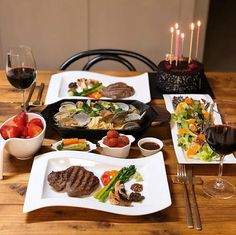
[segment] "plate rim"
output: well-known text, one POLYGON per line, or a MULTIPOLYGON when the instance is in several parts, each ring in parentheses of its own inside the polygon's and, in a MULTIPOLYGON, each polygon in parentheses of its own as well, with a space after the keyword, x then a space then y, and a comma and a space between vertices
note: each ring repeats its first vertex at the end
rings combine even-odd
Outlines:
MULTIPOLYGON (((142 158, 128 159, 122 159, 110 157, 104 155, 100 155, 92 153, 83 153, 76 151, 53 151, 46 153, 42 154, 35 157, 32 167, 27 190, 24 204, 23 208, 23 212, 26 213, 40 208, 54 206, 70 206, 82 208, 93 209, 107 212, 117 214, 135 216, 148 214, 157 212, 162 210, 168 207, 172 204, 166 170, 165 166, 164 159, 162 152, 160 152, 149 157, 142 158), (125 207, 111 205, 107 203, 102 203, 95 201, 90 207, 76 204, 72 204, 81 199, 79 198, 66 197, 63 204, 60 202, 64 200, 61 198, 42 198, 44 183, 49 159, 57 159, 61 157, 70 158, 75 158, 76 154, 76 158, 83 159, 100 163, 113 164, 111 165, 124 166, 130 164, 150 164, 150 166, 154 168, 152 163, 155 162, 161 164, 162 171, 160 175, 162 176, 163 184, 165 187, 165 201, 162 203, 165 205, 158 209, 158 206, 151 205, 147 205, 145 211, 136 209, 138 207, 129 207, 130 211, 125 207), (40 179, 38 176, 38 173, 44 169, 43 175, 40 179), (94 203, 98 205, 97 207, 94 207, 94 203), (34 190, 36 187, 36 191, 34 190), (33 205, 32 200, 34 203, 33 205)), ((143 209, 146 207, 139 204, 138 209, 143 209)))

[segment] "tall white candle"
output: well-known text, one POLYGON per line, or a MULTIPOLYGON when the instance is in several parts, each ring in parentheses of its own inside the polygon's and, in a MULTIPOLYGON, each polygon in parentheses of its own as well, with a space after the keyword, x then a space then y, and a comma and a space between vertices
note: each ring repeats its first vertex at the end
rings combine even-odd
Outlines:
POLYGON ((191 61, 192 53, 193 37, 194 27, 194 23, 191 23, 190 29, 191 29, 190 45, 189 50, 189 56, 188 63, 192 62, 191 61))
POLYGON ((198 21, 197 24, 198 29, 197 27, 197 32, 196 47, 195 58, 199 57, 198 56, 199 46, 199 41, 200 31, 201 21, 198 21))
POLYGON ((178 30, 179 28, 179 24, 177 23, 175 23, 175 29, 178 30))
POLYGON ((175 51, 176 65, 177 66, 178 65, 179 51, 179 40, 180 30, 176 30, 176 40, 175 51))
POLYGON ((181 33, 181 54, 182 58, 183 56, 184 51, 183 53, 184 50, 184 40, 185 34, 183 33, 181 33))
POLYGON ((170 64, 172 64, 172 60, 173 48, 173 38, 174 34, 173 36, 174 32, 174 28, 172 26, 170 29, 171 35, 171 39, 170 52, 170 64))

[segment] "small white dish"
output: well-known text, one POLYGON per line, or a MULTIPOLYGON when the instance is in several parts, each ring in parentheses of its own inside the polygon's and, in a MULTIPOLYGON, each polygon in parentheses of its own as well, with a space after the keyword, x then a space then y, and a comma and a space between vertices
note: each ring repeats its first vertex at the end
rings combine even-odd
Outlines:
MULTIPOLYGON (((27 113, 28 119, 29 121, 34 118, 40 118, 43 124, 43 129, 41 133, 35 137, 27 139, 19 138, 12 138, 5 140, 3 138, 1 134, 0 135, 0 141, 2 141, 2 150, 3 152, 4 148, 12 155, 18 159, 21 160, 26 160, 33 157, 35 153, 39 150, 42 144, 45 134, 46 126, 46 122, 44 118, 40 115, 35 113, 27 113)), ((13 119, 15 115, 4 122, 0 127, 0 128, 5 125, 14 125, 13 119)))
MULTIPOLYGON (((96 149, 96 144, 94 144, 91 142, 86 140, 86 142, 89 146, 89 150, 85 151, 80 151, 82 152, 89 152, 96 149)), ((66 151, 64 150, 58 150, 57 147, 62 143, 62 139, 61 141, 59 141, 51 145, 51 147, 53 150, 60 151, 66 151)), ((80 150, 72 150, 74 151, 78 151, 80 150)))
POLYGON ((138 146, 142 154, 142 155, 147 156, 149 156, 154 154, 160 151, 163 147, 163 143, 160 139, 151 137, 147 137, 140 139, 138 142, 138 146), (149 142, 155 143, 160 146, 159 147, 159 148, 151 150, 143 148, 141 145, 145 143, 146 143, 149 142))
MULTIPOLYGON (((98 142, 99 144, 102 148, 102 153, 105 155, 112 156, 110 157, 124 158, 128 157, 130 150, 131 145, 135 140, 135 138, 131 135, 124 135, 127 136, 129 139, 129 144, 123 147, 110 147, 104 144, 103 143, 104 138, 106 138, 106 136, 104 137, 99 141, 98 142)), ((122 134, 119 135, 122 136, 122 134)))

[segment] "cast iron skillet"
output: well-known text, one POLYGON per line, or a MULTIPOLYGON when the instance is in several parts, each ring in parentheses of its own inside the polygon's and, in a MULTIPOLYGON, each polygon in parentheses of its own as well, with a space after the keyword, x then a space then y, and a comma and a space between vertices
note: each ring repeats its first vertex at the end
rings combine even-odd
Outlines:
MULTIPOLYGON (((51 126, 53 129, 57 131, 62 138, 72 138, 76 137, 81 138, 90 138, 97 139, 101 138, 106 135, 107 130, 92 130, 84 128, 66 128, 57 126, 53 118, 54 114, 56 114, 59 110, 59 108, 62 102, 72 102, 76 103, 77 101, 81 101, 86 102, 86 100, 82 99, 64 99, 49 105, 41 112, 42 116, 46 119, 47 125, 51 126)), ((132 104, 142 112, 146 111, 146 113, 142 119, 142 121, 140 124, 141 127, 137 129, 129 130, 119 130, 120 133, 132 135, 136 137, 141 134, 141 132, 148 128, 151 125, 152 121, 156 119, 158 114, 148 105, 141 102, 137 100, 114 100, 110 102, 122 102, 128 104, 132 104)), ((102 101, 106 101, 108 100, 104 100, 102 101)))

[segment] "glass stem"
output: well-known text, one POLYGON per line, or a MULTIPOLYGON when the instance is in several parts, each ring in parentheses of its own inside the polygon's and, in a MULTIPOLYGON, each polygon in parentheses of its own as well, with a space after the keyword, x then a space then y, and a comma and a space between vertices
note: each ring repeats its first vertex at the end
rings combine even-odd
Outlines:
POLYGON ((215 186, 214 186, 215 188, 220 190, 224 189, 224 185, 222 177, 223 169, 223 167, 224 155, 220 155, 220 162, 218 176, 216 180, 215 186))
POLYGON ((22 105, 22 110, 26 112, 25 101, 24 93, 24 89, 21 90, 22 96, 22 104, 21 107, 22 105))

